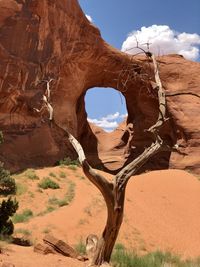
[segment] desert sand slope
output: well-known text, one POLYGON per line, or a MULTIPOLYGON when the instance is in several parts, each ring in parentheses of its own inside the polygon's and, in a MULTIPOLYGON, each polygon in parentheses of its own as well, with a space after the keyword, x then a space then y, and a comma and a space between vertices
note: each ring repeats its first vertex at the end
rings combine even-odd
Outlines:
POLYGON ((84 267, 87 265, 86 264, 77 260, 57 255, 46 255, 46 256, 34 253, 32 248, 27 248, 14 246, 10 246, 8 252, 7 250, 5 254, 0 255, 0 265, 1 267, 1 262, 13 263, 16 267, 84 267))
POLYGON ((133 229, 137 229, 144 241, 144 247, 151 250, 159 249, 164 250, 169 250, 187 257, 194 257, 200 255, 200 248, 199 244, 200 232, 200 215, 199 211, 200 205, 200 181, 195 177, 190 174, 183 171, 173 170, 166 171, 157 171, 136 177, 136 179, 130 182, 127 192, 127 198, 131 200, 126 203, 126 215, 128 219, 128 224, 124 223, 122 232, 122 236, 128 231, 129 235, 129 240, 133 241, 135 235, 133 229))
MULTIPOLYGON (((135 250, 140 253, 157 250, 168 251, 182 255, 185 258, 200 256, 200 248, 199 244, 200 234, 200 182, 198 178, 186 172, 177 170, 168 170, 166 171, 156 171, 133 177, 128 184, 127 190, 124 221, 117 242, 123 243, 127 248, 135 250)), ((84 179, 81 169, 72 170, 67 167, 63 168, 57 167, 35 171, 40 178, 52 172, 58 177, 60 170, 66 174, 66 178, 58 179, 61 189, 54 190, 50 189, 39 192, 36 181, 29 181, 29 190, 35 193, 33 198, 28 191, 18 197, 21 204, 19 212, 26 208, 31 208, 35 216, 29 220, 29 222, 16 224, 16 230, 25 229, 31 231, 33 242, 37 242, 47 232, 51 233, 73 245, 79 243, 81 239, 84 241, 88 234, 93 233, 100 234, 103 229, 106 217, 106 211, 105 206, 100 194, 96 189, 86 178, 84 179), (36 215, 39 210, 41 211, 45 209, 46 201, 53 195, 60 199, 67 188, 63 187, 72 180, 75 185, 75 195, 73 200, 66 206, 58 208, 53 211, 40 216, 36 215)), ((32 253, 33 248, 22 248, 10 246, 16 252, 8 252, 7 255, 1 255, 1 259, 12 261, 18 267, 28 266, 35 267, 42 260, 40 266, 47 266, 47 262, 51 262, 48 266, 62 266, 66 263, 67 259, 59 256, 43 256, 32 253)), ((113 176, 105 174, 110 180, 113 176)), ((66 266, 77 266, 71 263, 66 266)))

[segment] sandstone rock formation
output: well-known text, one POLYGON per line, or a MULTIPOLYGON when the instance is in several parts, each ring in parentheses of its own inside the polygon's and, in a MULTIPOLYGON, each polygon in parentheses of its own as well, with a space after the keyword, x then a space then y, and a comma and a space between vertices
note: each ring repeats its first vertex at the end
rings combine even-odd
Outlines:
MULTIPOLYGON (((147 58, 139 58, 131 57, 109 46, 101 37, 99 30, 87 20, 79 5, 77 0, 0 0, 0 128, 3 132, 5 141, 1 147, 0 160, 4 161, 9 169, 16 171, 30 166, 34 167, 53 164, 65 156, 75 157, 75 153, 65 138, 64 129, 68 129, 80 140, 92 164, 97 165, 103 165, 110 171, 118 168, 135 157, 151 142, 150 137, 145 131, 157 118, 157 98, 152 89, 153 73, 151 63, 147 58), (131 136, 126 125, 124 130, 120 129, 111 134, 103 134, 109 146, 99 146, 98 133, 95 135, 87 121, 87 115, 85 110, 84 97, 87 90, 94 87, 111 87, 119 91, 125 96, 128 112, 127 125, 132 124, 133 128, 131 136), (46 80, 53 79, 51 83, 51 97, 50 102, 54 109, 54 118, 52 123, 49 122, 49 115, 46 109, 39 113, 35 111, 43 106, 42 97, 46 91, 46 80), (112 143, 113 135, 118 142, 112 143)), ((160 168, 174 168, 189 169, 200 173, 199 147, 200 143, 199 121, 200 99, 194 95, 175 95, 167 97, 169 119, 161 134, 172 144, 180 141, 182 145, 181 153, 162 152, 146 164, 145 169, 160 168)), ((170 55, 159 58, 161 76, 164 88, 168 92, 192 92, 200 95, 200 64, 185 60, 182 56, 170 55)))

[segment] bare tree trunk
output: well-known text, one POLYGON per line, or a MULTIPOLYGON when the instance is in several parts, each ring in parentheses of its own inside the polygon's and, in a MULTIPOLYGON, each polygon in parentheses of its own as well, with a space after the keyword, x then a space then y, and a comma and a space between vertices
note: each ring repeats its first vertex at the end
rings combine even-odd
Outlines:
POLYGON ((118 203, 113 202, 112 209, 110 206, 110 209, 107 205, 111 203, 106 203, 108 208, 107 209, 108 214, 107 217, 107 222, 101 238, 100 239, 98 243, 97 250, 94 256, 92 261, 92 265, 96 266, 100 266, 102 264, 106 262, 109 263, 110 261, 111 255, 120 229, 123 219, 124 204, 125 190, 123 190, 120 196, 122 196, 118 199, 118 203))

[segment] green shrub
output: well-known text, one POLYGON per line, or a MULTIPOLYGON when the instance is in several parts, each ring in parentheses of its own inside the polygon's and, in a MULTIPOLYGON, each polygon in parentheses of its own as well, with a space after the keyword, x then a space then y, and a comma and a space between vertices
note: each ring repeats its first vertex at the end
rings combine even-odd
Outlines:
POLYGON ((71 180, 69 183, 69 186, 66 194, 64 198, 63 199, 59 199, 54 196, 55 197, 49 198, 48 203, 51 205, 56 205, 60 207, 64 206, 69 205, 69 204, 73 199, 75 195, 75 185, 71 180))
POLYGON ((119 248, 116 247, 113 252, 112 257, 112 262, 114 267, 163 267, 167 266, 180 267, 199 267, 200 261, 199 259, 195 260, 181 260, 179 257, 168 252, 165 253, 158 251, 144 255, 140 256, 133 252, 126 251, 123 247, 119 248))
POLYGON ((71 180, 69 186, 69 187, 66 194, 65 199, 69 204, 74 198, 75 194, 75 182, 74 184, 71 180))
POLYGON ((49 176, 56 178, 56 174, 52 172, 51 173, 50 171, 49 176))
MULTIPOLYGON (((10 175, 10 173, 9 171, 4 169, 3 166, 4 165, 1 161, 0 163, 0 195, 4 195, 15 194, 16 190, 16 186, 15 181, 10 175)), ((2 144, 4 140, 3 139, 3 134, 1 130, 0 133, 0 144, 2 144)))
POLYGON ((73 170, 77 170, 77 166, 75 165, 70 165, 69 164, 68 169, 73 170))
POLYGON ((18 203, 15 198, 13 201, 11 198, 6 199, 8 200, 3 200, 0 204, 0 235, 4 236, 11 235, 13 235, 12 234, 14 230, 14 226, 12 220, 9 218, 12 217, 14 215, 18 208, 18 203))
POLYGON ((19 196, 25 194, 27 192, 28 188, 26 184, 18 183, 17 181, 16 188, 17 186, 16 195, 19 196))
MULTIPOLYGON (((11 244, 13 241, 12 235, 6 235, 0 234, 0 241, 6 242, 7 244, 11 244)), ((3 248, 1 245, 2 245, 0 242, 0 246, 3 248)))
POLYGON ((69 157, 67 157, 59 161, 59 165, 66 165, 67 166, 72 165, 79 166, 80 164, 77 158, 77 160, 71 160, 71 158, 69 157))
POLYGON ((57 204, 59 200, 54 196, 50 198, 49 197, 48 203, 51 205, 57 205, 57 204))
POLYGON ((48 177, 44 177, 38 185, 40 188, 45 189, 51 188, 52 189, 58 189, 60 188, 59 184, 52 180, 48 177))
POLYGON ((60 172, 59 177, 62 178, 66 178, 66 174, 64 172, 60 172))
POLYGON ((9 171, 4 169, 3 167, 3 163, 1 162, 0 162, 0 194, 3 195, 15 194, 16 192, 16 184, 14 179, 10 176, 10 172, 9 171))
POLYGON ((82 238, 79 243, 76 245, 75 244, 75 249, 79 254, 84 255, 86 254, 86 246, 84 242, 83 243, 82 238))
POLYGON ((51 206, 47 206, 46 210, 42 211, 37 214, 37 216, 42 216, 46 215, 46 214, 54 211, 55 209, 56 211, 56 207, 51 206))
POLYGON ((28 169, 25 171, 25 175, 28 179, 33 180, 39 180, 39 178, 36 174, 34 169, 28 169))
POLYGON ((14 233, 19 234, 17 233, 22 234, 27 237, 30 236, 31 236, 32 233, 30 233, 32 232, 26 229, 20 228, 14 231, 16 232, 14 233))
POLYGON ((69 203, 65 198, 64 199, 58 200, 58 206, 60 207, 67 206, 69 203))
POLYGON ((55 210, 55 207, 51 206, 48 206, 46 210, 47 213, 51 212, 55 210))
POLYGON ((125 250, 125 246, 124 245, 120 243, 116 243, 115 246, 115 250, 125 250))
POLYGON ((53 198, 49 198, 48 203, 51 205, 56 205, 60 207, 65 206, 69 204, 67 200, 65 198, 63 199, 58 199, 55 197, 51 197, 53 198))
POLYGON ((33 217, 33 213, 30 209, 26 209, 21 213, 15 214, 13 217, 13 222, 16 223, 26 222, 29 221, 30 218, 33 217))

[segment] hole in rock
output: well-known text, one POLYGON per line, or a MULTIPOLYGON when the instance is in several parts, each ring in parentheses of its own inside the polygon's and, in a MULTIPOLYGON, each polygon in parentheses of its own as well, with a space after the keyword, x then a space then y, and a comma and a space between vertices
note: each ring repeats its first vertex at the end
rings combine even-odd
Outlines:
POLYGON ((126 119, 127 115, 126 102, 124 96, 118 91, 112 88, 92 88, 87 91, 85 98, 85 103, 87 115, 87 119, 89 122, 94 124, 101 128, 105 131, 107 132, 111 132, 115 130, 119 125, 120 123, 126 119))

